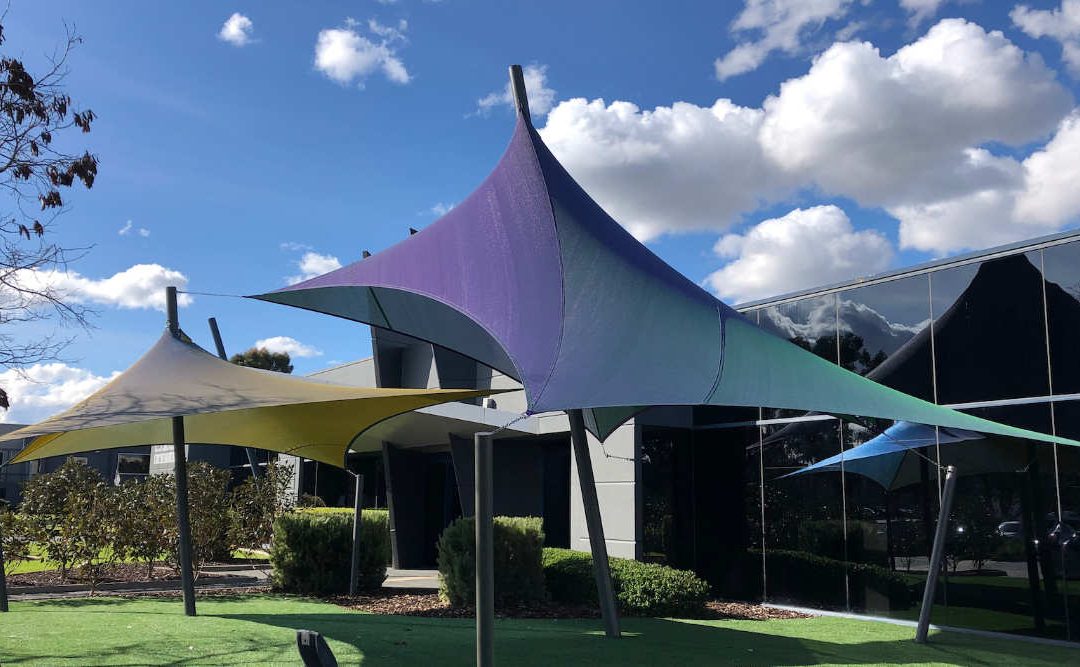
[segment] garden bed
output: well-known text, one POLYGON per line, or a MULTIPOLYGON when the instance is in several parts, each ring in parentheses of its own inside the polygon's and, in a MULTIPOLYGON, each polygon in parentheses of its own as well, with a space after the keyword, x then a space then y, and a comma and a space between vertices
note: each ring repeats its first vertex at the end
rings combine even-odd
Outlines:
MULTIPOLYGON (((475 610, 471 606, 453 607, 435 591, 384 590, 373 593, 354 596, 337 596, 329 598, 331 602, 345 608, 376 614, 440 618, 474 618, 475 610)), ((808 614, 744 602, 710 601, 699 618, 709 619, 753 620, 810 618, 808 614)), ((595 606, 583 605, 569 605, 546 602, 532 604, 510 605, 496 611, 496 616, 500 618, 542 619, 599 618, 599 611, 595 606)))

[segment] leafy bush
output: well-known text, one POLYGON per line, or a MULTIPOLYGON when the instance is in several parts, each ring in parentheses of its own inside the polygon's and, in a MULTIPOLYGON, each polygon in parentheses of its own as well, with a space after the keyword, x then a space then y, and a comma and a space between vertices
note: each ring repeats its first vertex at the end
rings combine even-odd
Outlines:
POLYGON ((262 548, 272 540, 274 520, 292 507, 288 493, 293 471, 291 466, 271 462, 259 477, 249 477, 231 491, 231 502, 230 543, 233 548, 262 548))
POLYGON ((6 574, 10 574, 20 563, 29 559, 30 555, 30 546, 32 542, 28 522, 24 516, 11 511, 0 503, 0 541, 5 559, 4 564, 6 574))
MULTIPOLYGON (((273 586, 281 591, 309 594, 332 594, 348 592, 352 542, 352 509, 345 512, 323 512, 295 511, 284 514, 275 521, 270 557, 273 586)), ((387 511, 365 510, 362 515, 360 563, 358 585, 361 590, 377 589, 385 579, 390 553, 388 516, 387 511)))
POLYGON ((116 529, 113 538, 112 550, 122 557, 146 563, 148 579, 152 575, 155 561, 166 559, 170 553, 177 548, 178 536, 176 521, 175 489, 172 477, 164 475, 153 475, 141 481, 124 483, 115 490, 117 501, 116 529))
POLYGON ((312 494, 302 493, 299 497, 297 503, 297 507, 325 507, 326 505, 325 501, 320 497, 312 494))
POLYGON ((230 516, 229 511, 230 505, 228 487, 230 479, 229 471, 218 468, 208 463, 199 461, 188 465, 188 492, 192 548, 192 567, 197 573, 203 562, 226 559, 230 556, 229 541, 230 516))
MULTIPOLYGON (((493 530, 494 572, 494 593, 496 606, 537 601, 546 599, 543 565, 543 542, 542 519, 535 517, 495 517, 493 530)), ((472 517, 462 517, 450 524, 440 536, 438 544, 438 568, 442 577, 442 593, 455 606, 472 605, 475 601, 475 523, 472 517)))
MULTIPOLYGON (((701 612, 709 595, 709 585, 692 572, 660 565, 619 558, 609 558, 612 580, 620 612, 627 615, 652 616, 692 616, 701 612)), ((597 605, 598 601, 591 554, 559 548, 545 548, 543 552, 544 575, 549 595, 553 601, 568 604, 597 605)))
MULTIPOLYGON (((866 608, 866 591, 873 591, 887 598, 893 610, 908 609, 913 604, 915 595, 904 576, 887 568, 875 565, 842 561, 799 551, 766 550, 766 566, 768 573, 767 592, 770 599, 782 599, 787 598, 823 606, 841 608, 845 606, 845 571, 851 596, 851 606, 856 609, 866 608)), ((760 562, 760 551, 751 551, 750 555, 760 562)))
POLYGON ((24 487, 20 510, 26 515, 32 539, 42 545, 47 558, 58 565, 62 580, 66 580, 71 567, 80 566, 90 580, 92 589, 96 587, 103 567, 117 555, 111 547, 117 515, 114 489, 106 485, 96 470, 74 459, 68 459, 62 466, 52 473, 31 478, 24 487))

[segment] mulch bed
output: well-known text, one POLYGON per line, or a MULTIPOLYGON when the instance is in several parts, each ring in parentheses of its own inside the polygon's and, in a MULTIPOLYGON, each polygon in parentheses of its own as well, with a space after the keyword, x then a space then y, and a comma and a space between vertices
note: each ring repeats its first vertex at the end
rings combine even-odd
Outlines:
MULTIPOLYGON (((384 589, 378 592, 354 596, 334 596, 328 601, 346 608, 379 614, 442 618, 474 618, 475 611, 472 607, 458 608, 452 607, 435 592, 384 589)), ((701 618, 751 620, 810 618, 807 614, 773 608, 757 604, 725 601, 709 601, 701 618)), ((594 606, 561 605, 550 603, 530 605, 520 605, 498 610, 496 616, 500 618, 549 619, 568 618, 599 618, 599 610, 594 606)))
MULTIPOLYGON (((98 583, 110 583, 117 582, 134 583, 153 582, 180 579, 175 570, 165 565, 155 565, 152 576, 148 577, 147 565, 138 563, 121 563, 106 566, 98 583)), ((58 570, 50 570, 10 575, 6 578, 10 587, 51 586, 74 584, 89 584, 90 580, 79 568, 68 571, 67 579, 63 580, 58 570)), ((199 580, 220 576, 213 573, 203 572, 198 575, 199 580)))

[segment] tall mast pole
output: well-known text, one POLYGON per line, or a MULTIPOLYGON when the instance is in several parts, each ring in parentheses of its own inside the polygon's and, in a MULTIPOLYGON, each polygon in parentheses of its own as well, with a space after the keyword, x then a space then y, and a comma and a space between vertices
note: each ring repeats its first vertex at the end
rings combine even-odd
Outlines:
MULTIPOLYGON (((192 545, 189 509, 185 430, 183 416, 173 416, 172 422, 177 519, 179 534, 178 554, 185 611, 186 616, 196 616, 194 582, 194 575, 192 567, 192 545)), ((167 286, 166 291, 166 301, 169 333, 175 338, 180 338, 181 333, 178 320, 177 291, 176 286, 167 286)))

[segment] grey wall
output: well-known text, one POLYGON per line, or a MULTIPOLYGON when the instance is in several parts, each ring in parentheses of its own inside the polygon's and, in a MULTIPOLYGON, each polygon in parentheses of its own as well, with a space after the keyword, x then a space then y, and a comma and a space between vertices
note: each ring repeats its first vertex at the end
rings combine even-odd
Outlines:
MULTIPOLYGON (((616 430, 605 442, 603 448, 593 436, 589 434, 589 449, 595 477, 602 521, 609 555, 626 558, 640 558, 640 534, 638 517, 637 482, 639 475, 637 462, 639 445, 635 424, 632 420, 616 430)), ((589 542, 577 473, 576 463, 571 457, 571 507, 570 542, 572 550, 589 551, 589 542)))

